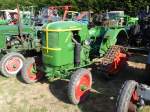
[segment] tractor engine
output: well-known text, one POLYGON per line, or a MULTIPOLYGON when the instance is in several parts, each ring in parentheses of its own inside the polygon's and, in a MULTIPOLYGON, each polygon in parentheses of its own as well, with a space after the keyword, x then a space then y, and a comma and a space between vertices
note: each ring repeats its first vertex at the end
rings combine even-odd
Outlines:
POLYGON ((30 47, 33 45, 31 44, 32 42, 31 43, 32 39, 29 34, 25 34, 21 36, 21 37, 17 35, 8 35, 6 38, 6 48, 8 49, 15 48, 19 48, 17 49, 22 48, 29 48, 29 45, 28 45, 30 42, 30 47))

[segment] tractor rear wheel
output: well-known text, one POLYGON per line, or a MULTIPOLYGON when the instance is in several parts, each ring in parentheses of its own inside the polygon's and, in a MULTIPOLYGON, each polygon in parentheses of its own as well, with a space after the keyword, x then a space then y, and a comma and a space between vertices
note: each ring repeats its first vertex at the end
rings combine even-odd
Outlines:
POLYGON ((124 48, 124 47, 116 45, 115 45, 111 47, 107 53, 103 58, 101 63, 101 67, 100 68, 102 73, 106 79, 110 79, 116 75, 114 74, 117 74, 123 67, 124 66, 127 64, 128 56, 124 48))
POLYGON ((120 91, 119 96, 117 100, 117 109, 116 107, 117 111, 115 112, 137 112, 137 103, 139 100, 139 96, 137 90, 138 83, 134 81, 130 80, 128 81, 126 81, 122 87, 120 91))
POLYGON ((77 104, 84 100, 86 97, 90 92, 90 91, 92 84, 92 77, 91 72, 86 69, 82 68, 80 69, 79 69, 76 71, 75 71, 71 77, 69 84, 68 91, 68 95, 71 102, 71 103, 76 104, 77 104))
POLYGON ((25 59, 24 56, 19 53, 12 52, 7 54, 3 57, 2 58, 0 64, 0 70, 3 75, 7 77, 12 77, 16 76, 17 73, 22 69, 23 65, 25 59))
POLYGON ((113 60, 111 64, 107 66, 109 67, 107 69, 108 77, 114 74, 117 74, 123 67, 124 66, 125 66, 128 59, 127 58, 127 53, 123 51, 120 49, 118 49, 118 50, 113 58, 113 60))
POLYGON ((38 69, 41 65, 41 63, 40 59, 32 58, 27 58, 24 63, 24 65, 21 71, 21 75, 24 81, 24 82, 30 84, 28 83, 33 83, 39 80, 43 77, 44 73, 38 69))

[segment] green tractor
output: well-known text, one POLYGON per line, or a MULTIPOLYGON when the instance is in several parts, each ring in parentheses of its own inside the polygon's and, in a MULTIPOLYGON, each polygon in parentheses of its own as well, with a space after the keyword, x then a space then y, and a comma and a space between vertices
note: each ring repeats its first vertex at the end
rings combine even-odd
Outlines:
POLYGON ((7 25, 1 25, 0 28, 0 36, 1 40, 0 44, 1 54, 0 52, 1 60, 0 65, 1 63, 0 69, 2 74, 7 77, 15 76, 21 69, 22 68, 24 59, 26 59, 23 57, 28 55, 27 54, 33 55, 37 55, 33 53, 41 52, 40 51, 41 46, 40 44, 40 40, 36 35, 35 29, 29 26, 23 26, 22 30, 22 34, 20 35, 18 31, 18 26, 16 25, 11 25, 13 26, 7 25))
POLYGON ((26 24, 21 17, 19 9, 18 10, 16 17, 18 17, 15 19, 18 19, 16 24, 11 25, 5 24, 1 24, 0 27, 0 40, 1 38, 0 45, 0 71, 4 76, 9 77, 15 76, 15 75, 19 73, 19 72, 23 66, 25 58, 25 57, 30 56, 35 56, 41 53, 41 43, 39 35, 39 29, 37 28, 33 25, 29 23, 30 24, 26 24))
MULTIPOLYGON (((1 10, 0 13, 0 38, 2 39, 0 43, 0 61, 1 59, 0 65, 1 63, 0 71, 3 75, 7 77, 12 77, 17 75, 23 66, 25 58, 34 56, 41 55, 41 36, 40 32, 42 27, 41 24, 38 24, 38 20, 42 18, 37 18, 37 20, 33 17, 34 7, 29 8, 23 8, 25 10, 21 11, 20 11, 18 7, 16 10, 1 10), (13 17, 11 18, 7 19, 9 18, 7 17, 13 17)), ((65 7, 61 7, 66 11, 68 11, 69 7, 70 6, 63 6, 65 7)), ((68 12, 66 12, 67 15, 68 12)), ((45 22, 41 23, 44 24, 44 23, 45 22)), ((40 57, 42 56, 37 56, 40 57)))
POLYGON ((92 79, 91 70, 96 69, 108 77, 112 76, 120 70, 121 66, 126 62, 127 58, 126 50, 120 45, 124 44, 128 38, 126 31, 124 27, 111 27, 99 26, 88 29, 88 25, 73 21, 58 21, 44 25, 40 33, 40 37, 42 38, 42 62, 33 57, 31 58, 26 58, 25 62, 21 71, 21 75, 23 79, 26 83, 32 83, 37 81, 44 73, 50 80, 57 79, 66 79, 70 78, 68 89, 68 95, 70 100, 73 104, 77 104, 85 98, 91 89, 92 83, 92 79))

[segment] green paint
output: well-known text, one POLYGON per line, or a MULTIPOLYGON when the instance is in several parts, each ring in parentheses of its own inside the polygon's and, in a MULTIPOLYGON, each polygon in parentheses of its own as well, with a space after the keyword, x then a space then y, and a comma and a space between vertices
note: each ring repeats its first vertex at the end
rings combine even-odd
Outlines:
MULTIPOLYGON (((94 54, 98 58, 104 56, 107 52, 108 50, 111 46, 116 44, 119 33, 122 32, 126 33, 125 27, 115 26, 107 27, 99 26, 93 27, 95 28, 88 29, 87 25, 73 21, 60 21, 56 22, 50 23, 44 26, 42 30, 42 58, 44 66, 43 69, 49 79, 60 78, 68 78, 73 71, 79 68, 86 67, 92 64, 92 57, 94 54), (80 38, 81 47, 80 56, 80 65, 76 66, 74 63, 74 52, 75 44, 72 39, 74 35, 74 32, 78 32, 78 38, 80 38), (91 41, 89 40, 93 40, 91 44, 86 44, 91 41)), ((85 87, 82 88, 85 89, 85 87)))
POLYGON ((21 51, 26 50, 37 49, 35 42, 36 38, 37 40, 36 34, 37 30, 33 27, 25 25, 22 25, 22 30, 23 34, 27 34, 25 35, 29 34, 32 39, 32 40, 31 42, 25 41, 21 44, 19 44, 19 46, 15 44, 10 46, 12 47, 8 49, 6 48, 6 44, 7 38, 12 36, 15 35, 17 36, 19 34, 18 30, 18 26, 16 25, 0 25, 0 39, 1 37, 0 45, 0 49, 6 50, 10 51, 8 52, 15 51, 21 51))
POLYGON ((111 46, 116 44, 117 40, 119 37, 118 36, 120 32, 124 32, 127 36, 127 33, 125 29, 126 28, 114 28, 116 29, 112 28, 109 28, 105 33, 101 44, 100 47, 99 52, 101 55, 102 56, 106 53, 111 46))
POLYGON ((7 25, 8 24, 8 20, 0 19, 0 25, 7 25))

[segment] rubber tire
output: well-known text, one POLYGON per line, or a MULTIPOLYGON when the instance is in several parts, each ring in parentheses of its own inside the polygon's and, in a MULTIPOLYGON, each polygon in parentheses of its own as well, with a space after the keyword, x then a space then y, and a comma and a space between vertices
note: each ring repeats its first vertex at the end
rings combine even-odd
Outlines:
POLYGON ((8 53, 1 58, 0 65, 0 70, 3 76, 8 77, 14 77, 18 74, 21 69, 20 67, 20 70, 15 74, 11 74, 6 71, 4 67, 4 65, 8 59, 15 56, 16 57, 20 57, 22 60, 24 64, 25 57, 24 59, 24 56, 22 54, 14 52, 10 52, 12 53, 8 53))
MULTIPOLYGON (((121 65, 119 66, 121 66, 119 70, 114 74, 111 74, 107 72, 103 72, 101 73, 104 78, 104 79, 109 80, 113 80, 111 79, 117 78, 115 77, 119 74, 117 73, 121 73, 120 72, 123 68, 123 67, 127 66, 127 61, 123 62, 125 63, 121 63, 121 65)), ((121 48, 120 51, 117 52, 119 52, 123 53, 122 52, 121 48)), ((126 55, 128 54, 125 52, 123 52, 127 54, 126 55)), ((110 52, 109 50, 108 52, 110 52)))
POLYGON ((138 84, 138 83, 132 80, 129 80, 125 82, 120 90, 119 95, 117 99, 116 108, 116 112, 128 112, 128 108, 130 100, 131 100, 132 94, 132 93, 138 84))
POLYGON ((21 75, 24 82, 28 84, 34 83, 40 80, 42 77, 39 79, 35 80, 31 80, 26 73, 27 73, 27 68, 28 70, 29 65, 35 63, 35 58, 31 57, 33 58, 27 58, 24 63, 24 65, 21 71, 21 75))
POLYGON ((90 82, 91 82, 90 86, 92 86, 92 76, 90 71, 84 68, 81 68, 79 69, 73 73, 69 82, 68 87, 68 96, 71 103, 76 105, 80 103, 80 101, 75 98, 75 87, 77 83, 85 72, 88 72, 88 74, 90 78, 90 82))

